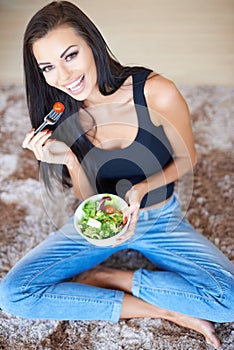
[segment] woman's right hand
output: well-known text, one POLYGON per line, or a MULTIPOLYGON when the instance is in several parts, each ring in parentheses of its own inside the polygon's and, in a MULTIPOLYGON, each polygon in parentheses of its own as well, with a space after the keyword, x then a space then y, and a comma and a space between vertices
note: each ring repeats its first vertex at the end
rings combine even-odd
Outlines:
POLYGON ((34 154, 37 160, 48 163, 53 164, 63 164, 67 165, 71 162, 74 157, 74 154, 68 146, 64 142, 58 141, 54 139, 50 139, 52 132, 48 130, 44 130, 40 132, 34 136, 34 129, 32 129, 26 136, 23 142, 22 147, 31 150, 34 154))

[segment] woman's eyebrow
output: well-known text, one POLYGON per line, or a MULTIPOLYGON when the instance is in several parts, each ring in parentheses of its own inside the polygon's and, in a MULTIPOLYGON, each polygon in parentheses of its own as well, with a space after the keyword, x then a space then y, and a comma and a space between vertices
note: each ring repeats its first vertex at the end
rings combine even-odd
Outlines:
POLYGON ((78 46, 76 45, 70 45, 60 56, 60 58, 63 58, 66 53, 70 48, 78 46))
POLYGON ((39 67, 41 65, 48 65, 52 63, 48 62, 44 62, 42 63, 38 63, 39 67))
MULTIPOLYGON (((64 56, 70 48, 78 46, 76 45, 70 45, 60 56, 60 58, 63 58, 64 56)), ((39 65, 47 65, 52 63, 49 62, 42 62, 44 63, 39 63, 39 65)))

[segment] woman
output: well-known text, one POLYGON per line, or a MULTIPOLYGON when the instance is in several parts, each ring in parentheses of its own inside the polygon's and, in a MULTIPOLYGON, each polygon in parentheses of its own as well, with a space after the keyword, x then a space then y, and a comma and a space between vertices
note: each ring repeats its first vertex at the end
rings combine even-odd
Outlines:
POLYGON ((1 309, 25 318, 41 318, 63 320, 105 320, 117 322, 121 318, 149 317, 166 319, 203 334, 207 342, 217 348, 220 344, 211 322, 233 322, 233 266, 223 254, 191 226, 182 215, 177 197, 174 193, 174 182, 191 169, 196 162, 196 155, 187 105, 173 82, 143 67, 123 67, 113 56, 95 25, 74 5, 65 1, 55 1, 41 9, 29 22, 24 37, 24 62, 28 107, 33 128, 25 137, 22 147, 31 149, 39 162, 43 180, 51 191, 54 178, 65 186, 73 186, 77 199, 82 200, 96 193, 118 193, 130 204, 126 215, 131 215, 131 222, 127 233, 111 247, 100 248, 92 245, 76 234, 72 219, 58 231, 49 235, 47 239, 21 259, 3 280, 0 287, 1 309), (158 267, 156 271, 140 269, 133 272, 97 266, 114 253, 123 249, 134 249, 141 252, 158 267), (44 116, 56 100, 65 104, 65 112, 57 125, 34 135, 34 131, 42 122, 44 116))

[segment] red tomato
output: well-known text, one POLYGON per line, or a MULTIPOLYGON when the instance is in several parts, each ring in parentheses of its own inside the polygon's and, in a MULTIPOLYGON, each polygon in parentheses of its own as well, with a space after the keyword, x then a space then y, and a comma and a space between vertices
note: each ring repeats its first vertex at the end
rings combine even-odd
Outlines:
POLYGON ((127 223, 128 219, 126 216, 123 218, 123 225, 125 225, 127 223))
POLYGON ((62 113, 63 112, 65 108, 63 104, 64 103, 58 102, 56 102, 53 106, 53 110, 58 113, 62 113))
POLYGON ((113 214, 117 211, 116 210, 113 206, 109 205, 108 204, 105 208, 105 213, 108 214, 113 214))

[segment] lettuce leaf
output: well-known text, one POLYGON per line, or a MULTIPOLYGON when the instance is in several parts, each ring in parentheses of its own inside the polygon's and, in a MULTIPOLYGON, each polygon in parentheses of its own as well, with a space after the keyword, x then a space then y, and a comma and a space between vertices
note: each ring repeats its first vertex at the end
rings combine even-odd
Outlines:
POLYGON ((119 209, 117 200, 109 195, 105 195, 102 199, 95 201, 90 200, 86 202, 83 208, 84 214, 82 218, 78 223, 80 229, 83 234, 91 238, 96 239, 102 239, 109 238, 115 235, 122 230, 123 226, 123 213, 119 209), (101 223, 100 228, 94 227, 88 224, 89 218, 95 219, 101 223), (116 208, 116 212, 109 214, 105 213, 105 205, 110 205, 116 208))

